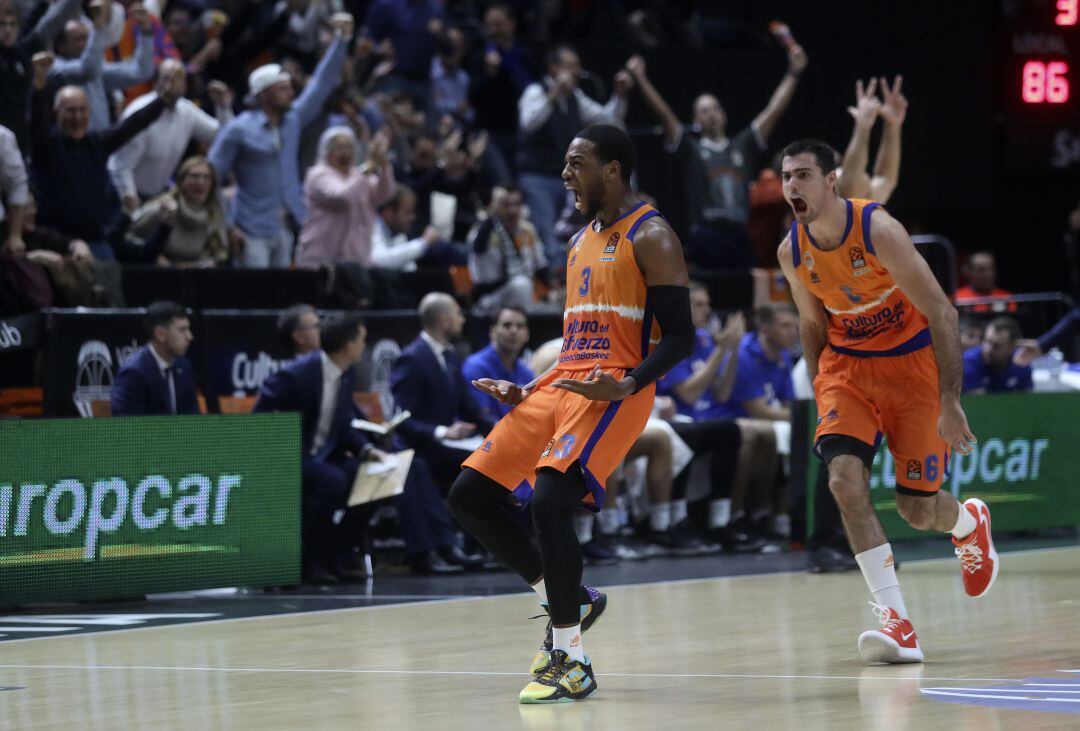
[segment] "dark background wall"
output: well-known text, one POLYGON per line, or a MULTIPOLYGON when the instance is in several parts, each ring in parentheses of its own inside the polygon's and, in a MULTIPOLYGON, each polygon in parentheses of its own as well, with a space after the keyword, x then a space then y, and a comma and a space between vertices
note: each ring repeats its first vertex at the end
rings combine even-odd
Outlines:
MULTIPOLYGON (((768 143, 770 157, 795 137, 817 136, 843 151, 852 130, 846 107, 853 102, 855 79, 901 74, 910 105, 904 129, 900 184, 888 206, 915 233, 942 233, 963 252, 991 248, 998 254, 1001 285, 1017 290, 1054 290, 1066 288, 1062 239, 1068 213, 1080 198, 1080 173, 1077 169, 1053 171, 1039 159, 1026 169, 1006 165, 1003 147, 1009 134, 1019 134, 1005 124, 1004 108, 1015 89, 1005 87, 1009 22, 994 0, 832 3, 781 1, 702 3, 704 18, 700 26, 709 50, 671 49, 645 51, 649 75, 682 120, 689 123, 692 100, 703 91, 716 93, 728 114, 730 135, 745 127, 764 106, 786 69, 786 54, 766 30, 773 17, 786 21, 811 58, 793 101, 768 143)), ((635 93, 628 121, 638 144, 642 187, 656 196, 663 211, 677 215, 681 181, 671 159, 662 152, 658 133, 647 132, 656 121, 635 93)), ((592 42, 580 47, 585 66, 607 84, 633 49, 606 36, 604 45, 592 42)), ((1074 71, 1073 120, 1080 90, 1074 71)), ((878 137, 876 129, 870 152, 872 164, 878 137)))

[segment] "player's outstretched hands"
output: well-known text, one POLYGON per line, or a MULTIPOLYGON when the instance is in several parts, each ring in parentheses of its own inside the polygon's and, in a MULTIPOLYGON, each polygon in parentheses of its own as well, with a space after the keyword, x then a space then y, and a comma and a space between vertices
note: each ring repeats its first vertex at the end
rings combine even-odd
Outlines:
POLYGON ((633 379, 629 378, 617 379, 611 375, 602 371, 598 363, 584 380, 579 380, 567 378, 558 379, 552 383, 553 387, 572 392, 591 400, 608 401, 614 401, 621 400, 631 395, 634 384, 633 379))
POLYGON ((875 94, 878 80, 872 77, 864 89, 862 80, 856 80, 856 105, 847 108, 848 113, 853 117, 857 126, 864 128, 872 127, 882 109, 882 104, 875 94))
POLYGON ((529 386, 521 387, 509 381, 486 378, 471 381, 472 385, 482 392, 493 397, 501 403, 513 406, 524 400, 530 393, 529 386))
POLYGON ((902 124, 906 116, 908 102, 901 91, 903 79, 902 75, 897 75, 894 79, 892 88, 888 84, 886 78, 881 77, 880 81, 883 100, 879 114, 889 124, 898 125, 902 124))
POLYGON ((965 414, 958 400, 948 403, 943 403, 938 423, 938 433, 953 450, 963 455, 970 454, 977 441, 970 428, 965 414))

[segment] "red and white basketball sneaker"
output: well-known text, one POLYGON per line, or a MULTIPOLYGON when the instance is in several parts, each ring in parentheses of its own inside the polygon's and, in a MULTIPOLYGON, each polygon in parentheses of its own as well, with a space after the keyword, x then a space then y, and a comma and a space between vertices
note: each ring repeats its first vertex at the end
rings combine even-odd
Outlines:
POLYGON ((976 498, 971 498, 964 502, 960 509, 966 509, 975 517, 977 524, 975 530, 968 536, 960 540, 953 538, 955 553, 961 562, 963 586, 967 594, 973 597, 980 597, 988 592, 997 576, 1000 565, 998 554, 995 550, 991 534, 991 526, 988 508, 984 502, 976 498))
POLYGON ((924 658, 911 622, 907 619, 901 619, 895 610, 870 602, 882 628, 864 632, 859 636, 858 645, 860 653, 864 660, 871 663, 915 663, 922 662, 924 658))

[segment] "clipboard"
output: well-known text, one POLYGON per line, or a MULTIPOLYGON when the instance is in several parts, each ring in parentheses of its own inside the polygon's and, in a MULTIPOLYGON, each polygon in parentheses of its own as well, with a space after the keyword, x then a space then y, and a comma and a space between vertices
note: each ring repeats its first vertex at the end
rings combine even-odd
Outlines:
POLYGON ((396 496, 403 492, 406 480, 414 455, 414 450, 405 450, 391 455, 396 464, 387 470, 386 463, 374 462, 366 462, 362 463, 353 484, 347 503, 348 508, 396 496))

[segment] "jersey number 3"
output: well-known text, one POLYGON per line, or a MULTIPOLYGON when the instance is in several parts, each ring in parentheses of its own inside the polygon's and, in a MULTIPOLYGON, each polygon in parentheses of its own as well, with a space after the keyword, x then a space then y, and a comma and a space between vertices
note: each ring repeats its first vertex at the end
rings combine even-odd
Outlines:
POLYGON ((585 267, 581 273, 581 285, 578 289, 579 296, 584 297, 588 294, 590 285, 591 273, 591 267, 585 267))

